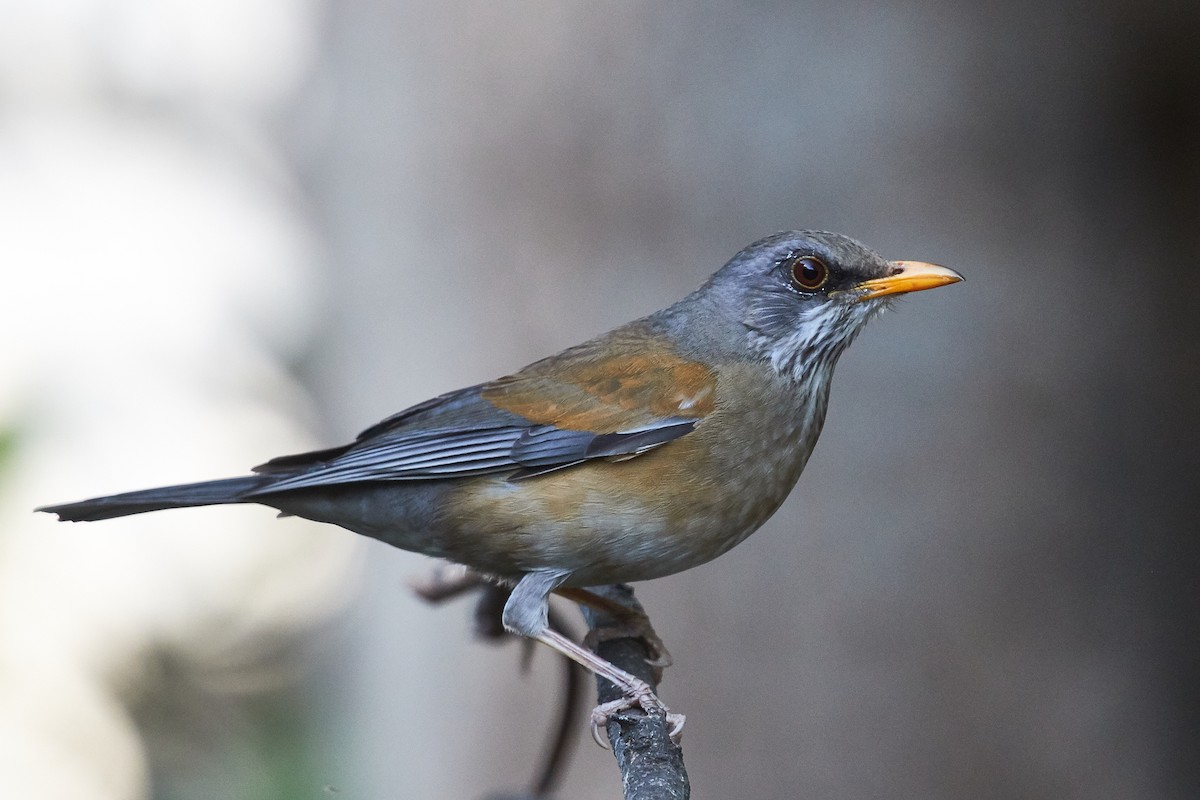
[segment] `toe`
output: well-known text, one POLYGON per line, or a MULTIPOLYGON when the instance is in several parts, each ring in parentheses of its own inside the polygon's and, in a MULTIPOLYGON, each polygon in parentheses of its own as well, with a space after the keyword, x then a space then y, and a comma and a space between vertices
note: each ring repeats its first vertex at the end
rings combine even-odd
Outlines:
POLYGON ((593 741, 601 748, 607 750, 611 749, 607 736, 602 732, 607 726, 607 719, 600 721, 593 715, 590 726, 590 730, 593 741))
POLYGON ((686 720, 686 715, 675 713, 667 713, 666 718, 666 723, 669 727, 669 735, 673 743, 677 746, 681 745, 683 728, 686 720))

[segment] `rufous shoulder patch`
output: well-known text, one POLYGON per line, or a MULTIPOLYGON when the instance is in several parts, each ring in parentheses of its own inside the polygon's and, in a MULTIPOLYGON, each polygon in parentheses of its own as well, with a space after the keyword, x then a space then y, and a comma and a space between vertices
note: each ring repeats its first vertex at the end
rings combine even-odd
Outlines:
POLYGON ((717 376, 709 366, 682 358, 661 337, 625 328, 531 365, 522 371, 483 386, 482 397, 494 405, 536 423, 601 434, 634 429, 667 418, 702 419, 714 410, 717 376))

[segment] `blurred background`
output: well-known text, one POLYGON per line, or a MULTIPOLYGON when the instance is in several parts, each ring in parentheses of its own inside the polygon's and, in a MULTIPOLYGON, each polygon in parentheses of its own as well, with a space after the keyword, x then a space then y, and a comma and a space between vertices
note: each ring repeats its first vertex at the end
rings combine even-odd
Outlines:
MULTIPOLYGON (((1190 3, 1010 2, 511 3, 351 0, 3 0, 0 12, 0 764, 7 795, 26 798, 472 798, 525 785, 543 749, 558 690, 557 664, 544 652, 521 678, 518 649, 472 642, 469 602, 429 609, 407 587, 430 563, 346 533, 253 509, 200 509, 73 527, 28 512, 35 505, 151 485, 239 474, 271 455, 341 442, 377 419, 439 392, 494 377, 680 298, 749 241, 776 230, 823 227, 857 236, 888 256, 951 264, 968 283, 912 298, 872 325, 841 363, 824 436, 794 496, 757 535, 715 563, 637 588, 675 659, 660 694, 689 718, 684 752, 698 797, 1187 798, 1197 793, 1200 380, 1200 7, 1190 3)), ((560 797, 614 798, 620 785, 610 754, 581 746, 560 797)))

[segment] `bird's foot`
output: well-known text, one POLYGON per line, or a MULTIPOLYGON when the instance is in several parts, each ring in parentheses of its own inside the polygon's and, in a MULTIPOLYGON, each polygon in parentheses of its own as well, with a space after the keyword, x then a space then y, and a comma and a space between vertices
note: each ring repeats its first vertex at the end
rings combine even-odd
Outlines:
POLYGON ((410 589, 425 601, 431 603, 441 603, 487 583, 483 576, 463 566, 447 562, 440 562, 424 577, 411 579, 409 583, 410 589))
POLYGON ((613 598, 586 588, 567 587, 556 590, 561 596, 600 611, 615 620, 610 624, 602 625, 588 632, 582 644, 593 651, 603 642, 625 638, 641 639, 649 651, 646 662, 660 670, 672 665, 672 659, 661 639, 653 628, 648 617, 640 607, 630 607, 613 598))
POLYGON ((601 748, 609 749, 608 741, 602 733, 606 728, 611 717, 621 712, 639 708, 649 716, 663 716, 669 735, 674 744, 680 745, 684 724, 686 719, 685 715, 671 712, 657 697, 655 693, 647 686, 625 694, 618 699, 597 705, 591 713, 591 731, 593 739, 601 748))

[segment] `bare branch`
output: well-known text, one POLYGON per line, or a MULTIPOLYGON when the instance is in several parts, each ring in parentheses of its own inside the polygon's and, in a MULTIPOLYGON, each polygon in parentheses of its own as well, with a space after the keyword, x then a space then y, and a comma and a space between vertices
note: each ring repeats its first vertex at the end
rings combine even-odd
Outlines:
MULTIPOLYGON (((638 709, 617 713, 611 717, 606 731, 622 775, 625 800, 688 800, 690 787, 679 746, 671 740, 665 716, 650 716, 638 709)), ((495 585, 468 571, 436 571, 429 579, 413 584, 418 594, 431 603, 440 603, 473 591, 479 592, 475 612, 476 635, 492 641, 509 638, 500 623, 500 615, 509 593, 509 587, 495 585)), ((580 723, 577 688, 580 668, 564 658, 563 702, 549 750, 530 793, 519 795, 492 795, 492 800, 546 798, 563 773, 574 738, 571 730, 580 723)), ((598 655, 656 687, 662 670, 648 662, 648 657, 662 657, 661 644, 647 625, 644 638, 641 632, 613 638, 599 637, 598 655)), ((628 628, 629 615, 623 612, 631 609, 644 617, 644 612, 628 585, 591 587, 581 594, 592 596, 590 603, 577 592, 563 594, 578 601, 591 631, 628 628), (606 608, 596 597, 609 601, 606 608)), ((604 679, 596 679, 600 703, 618 699, 621 691, 604 679)), ((561 617, 551 608, 551 625, 562 632, 565 624, 561 617)))
MULTIPOLYGON (((679 746, 671 740, 665 716, 649 716, 640 710, 631 710, 612 715, 606 731, 623 778, 625 800, 686 800, 690 795, 690 785, 679 746)), ((597 649, 598 654, 612 663, 657 687, 658 671, 647 662, 652 650, 642 638, 616 638, 601 642, 597 649)), ((589 587, 592 592, 644 613, 629 585, 589 587)), ((602 611, 583 604, 582 610, 589 627, 593 629, 617 626, 619 621, 602 611)), ((618 699, 621 691, 604 679, 598 678, 597 684, 600 703, 618 699)))

